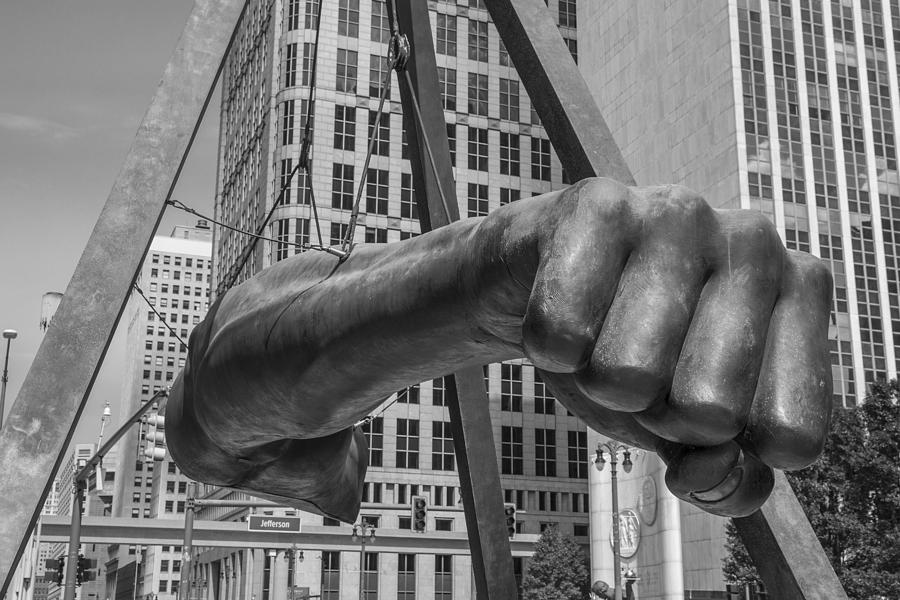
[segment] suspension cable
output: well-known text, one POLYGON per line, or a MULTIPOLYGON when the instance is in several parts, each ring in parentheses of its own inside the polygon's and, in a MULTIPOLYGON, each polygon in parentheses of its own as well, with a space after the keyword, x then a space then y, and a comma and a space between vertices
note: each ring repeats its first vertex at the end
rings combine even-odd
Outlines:
MULTIPOLYGON (((410 388, 404 388, 402 391, 398 392, 393 400, 385 406, 376 414, 369 415, 360 420, 353 425, 353 428, 367 425, 385 413, 386 411, 403 397, 408 397, 409 391, 410 388)), ((380 404, 388 400, 391 396, 387 396, 381 400, 380 404)))
POLYGON ((185 348, 187 345, 184 341, 178 334, 175 329, 170 326, 166 321, 164 315, 162 315, 150 301, 136 282, 133 287, 145 301, 152 311, 169 330, 173 337, 175 337, 185 348))

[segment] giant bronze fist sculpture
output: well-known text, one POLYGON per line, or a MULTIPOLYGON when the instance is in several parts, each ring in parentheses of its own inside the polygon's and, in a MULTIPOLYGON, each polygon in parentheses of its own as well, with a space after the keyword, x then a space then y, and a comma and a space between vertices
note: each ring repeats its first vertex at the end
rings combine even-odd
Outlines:
POLYGON ((367 456, 365 437, 353 426, 395 390, 466 367, 521 357, 530 359, 560 402, 599 432, 658 453, 668 465, 667 484, 676 495, 720 515, 745 515, 759 507, 773 488, 772 468, 795 469, 807 465, 820 454, 830 419, 831 381, 826 339, 832 287, 830 275, 818 259, 784 249, 773 226, 760 214, 747 211, 713 211, 702 199, 681 187, 627 188, 610 180, 592 179, 555 193, 514 202, 482 218, 465 220, 400 243, 358 246, 343 263, 330 254, 309 252, 284 260, 225 294, 192 335, 187 366, 169 396, 167 426, 170 451, 183 472, 197 480, 237 488, 351 522, 358 512, 367 456))

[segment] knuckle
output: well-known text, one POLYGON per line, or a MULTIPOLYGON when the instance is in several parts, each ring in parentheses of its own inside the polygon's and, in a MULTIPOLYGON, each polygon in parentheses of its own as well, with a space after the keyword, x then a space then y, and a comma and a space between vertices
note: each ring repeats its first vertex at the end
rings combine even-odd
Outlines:
POLYGON ((629 188, 617 181, 607 178, 597 177, 599 178, 586 178, 573 186, 572 200, 579 206, 589 206, 595 209, 599 209, 606 215, 610 216, 628 214, 633 208, 634 198, 629 188))
POLYGON ((666 186, 665 197, 665 205, 671 211, 683 215, 692 220, 712 215, 712 209, 708 203, 696 192, 686 187, 678 185, 666 186))

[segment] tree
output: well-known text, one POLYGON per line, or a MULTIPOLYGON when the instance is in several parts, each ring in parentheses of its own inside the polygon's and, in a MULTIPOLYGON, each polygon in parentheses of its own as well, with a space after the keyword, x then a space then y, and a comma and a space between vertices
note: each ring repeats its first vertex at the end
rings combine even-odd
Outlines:
MULTIPOLYGON (((835 408, 832 426, 821 460, 808 468, 788 475, 793 488, 842 584, 852 597, 860 599, 900 598, 900 459, 900 389, 896 380, 872 384, 870 396, 856 409, 835 408)), ((730 581, 759 581, 743 546, 730 525, 728 547, 729 553, 722 570, 730 581)))
POLYGON ((544 530, 536 544, 534 554, 528 564, 522 585, 524 600, 584 600, 588 598, 590 587, 590 572, 586 555, 572 537, 561 534, 556 527, 549 527, 544 530))

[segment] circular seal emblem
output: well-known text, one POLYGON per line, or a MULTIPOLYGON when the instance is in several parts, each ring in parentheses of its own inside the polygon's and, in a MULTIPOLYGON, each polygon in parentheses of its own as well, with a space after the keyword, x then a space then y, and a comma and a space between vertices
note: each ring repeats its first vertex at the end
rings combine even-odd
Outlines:
POLYGON ((637 507, 642 521, 645 525, 649 526, 654 524, 657 516, 657 511, 658 499, 656 482, 652 477, 648 476, 643 479, 641 492, 638 498, 637 507))
MULTIPOLYGON (((633 557, 636 553, 640 544, 641 532, 641 522, 638 513, 631 509, 626 509, 619 512, 619 527, 620 557, 625 559, 633 557)), ((614 541, 610 538, 610 545, 614 541)))

